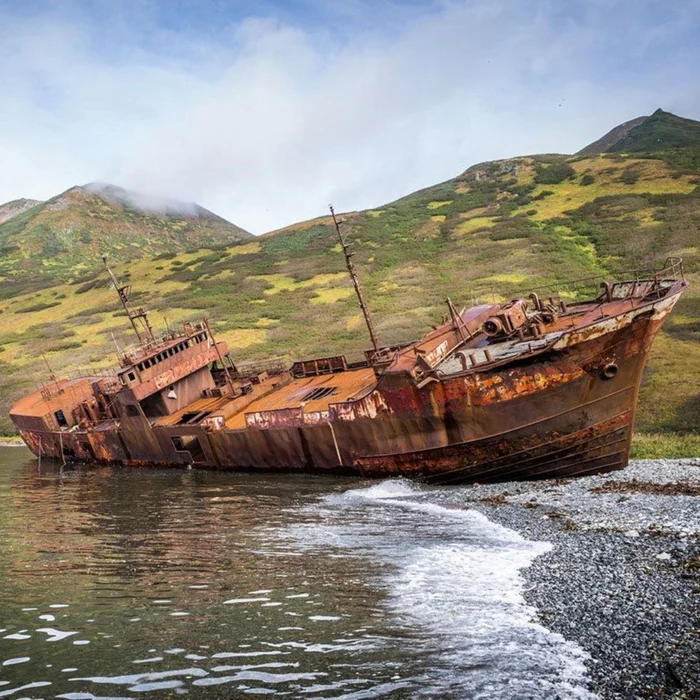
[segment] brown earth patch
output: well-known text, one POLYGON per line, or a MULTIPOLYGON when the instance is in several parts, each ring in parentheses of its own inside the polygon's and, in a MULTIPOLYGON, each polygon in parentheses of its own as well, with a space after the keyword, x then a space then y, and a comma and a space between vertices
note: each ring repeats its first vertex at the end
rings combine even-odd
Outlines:
POLYGON ((507 491, 500 493, 483 497, 478 500, 481 502, 483 502, 493 506, 502 505, 508 503, 507 496, 509 495, 507 491))
POLYGON ((633 480, 628 482, 616 481, 608 481, 600 486, 589 489, 590 493, 639 493, 655 495, 675 495, 700 496, 700 486, 682 482, 662 484, 633 480))

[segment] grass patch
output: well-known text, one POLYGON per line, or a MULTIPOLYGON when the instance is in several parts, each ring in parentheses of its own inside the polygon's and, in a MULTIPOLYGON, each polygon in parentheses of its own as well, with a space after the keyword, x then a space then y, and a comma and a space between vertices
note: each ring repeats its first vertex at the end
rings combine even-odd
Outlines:
POLYGON ((656 195, 663 194, 688 194, 695 189, 691 176, 682 176, 675 179, 671 177, 672 172, 668 165, 658 160, 627 159, 620 163, 612 163, 601 156, 579 161, 572 163, 572 168, 578 176, 594 176, 594 181, 585 186, 573 179, 567 179, 559 183, 537 184, 531 195, 531 201, 514 210, 512 215, 519 214, 534 209, 533 220, 542 221, 562 216, 564 212, 577 209, 601 197, 642 194, 656 195), (634 178, 626 177, 627 183, 621 179, 625 172, 632 172, 636 174, 634 178), (551 195, 541 198, 543 192, 551 192, 551 195))
POLYGON ((297 281, 293 278, 284 274, 275 274, 251 276, 250 279, 255 280, 260 280, 266 283, 267 287, 264 292, 267 296, 277 294, 283 291, 292 291, 317 286, 325 286, 347 278, 347 273, 341 272, 339 273, 323 273, 302 281, 297 281))
POLYGON ((481 230, 492 228, 495 222, 493 217, 472 217, 458 224, 453 231, 455 236, 462 236, 481 230))
POLYGON ((503 274, 493 275, 483 279, 483 282, 488 284, 492 283, 497 284, 505 284, 522 285, 529 281, 531 278, 527 275, 516 273, 505 273, 503 274))
POLYGON ((669 459, 692 458, 700 457, 700 434, 656 433, 633 433, 630 459, 669 459))
POLYGON ((354 292, 352 288, 344 288, 335 288, 321 289, 316 291, 315 296, 311 299, 311 303, 315 305, 324 304, 332 304, 338 301, 351 297, 354 292))
POLYGON ((255 345, 259 345, 266 342, 269 336, 269 332, 265 329, 259 328, 241 328, 221 333, 216 333, 216 337, 217 341, 222 340, 226 342, 229 348, 234 349, 244 349, 255 345))
POLYGON ((260 252, 261 248, 261 244, 260 241, 255 241, 250 243, 242 244, 226 249, 226 256, 232 256, 249 255, 260 252))

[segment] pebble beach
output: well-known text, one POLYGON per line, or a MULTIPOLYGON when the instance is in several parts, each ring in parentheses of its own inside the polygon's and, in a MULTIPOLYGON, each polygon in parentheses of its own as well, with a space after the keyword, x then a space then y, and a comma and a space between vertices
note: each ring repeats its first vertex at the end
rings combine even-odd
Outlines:
POLYGON ((586 664, 593 694, 609 699, 700 697, 700 459, 632 461, 623 471, 575 479, 489 484, 444 491, 440 497, 453 503, 456 495, 465 507, 477 510, 528 539, 552 542, 552 549, 523 570, 527 602, 534 607, 542 624, 577 644, 590 656, 586 664))

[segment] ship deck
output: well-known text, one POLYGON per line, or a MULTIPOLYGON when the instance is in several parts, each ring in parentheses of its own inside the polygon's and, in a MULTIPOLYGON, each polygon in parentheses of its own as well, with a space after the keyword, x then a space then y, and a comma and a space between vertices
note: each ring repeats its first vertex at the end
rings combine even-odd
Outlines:
POLYGON ((245 414, 252 412, 264 412, 300 408, 309 413, 328 410, 329 404, 347 401, 361 397, 373 388, 377 381, 374 372, 371 368, 360 368, 337 373, 294 379, 274 386, 271 380, 253 386, 252 392, 235 398, 227 397, 208 397, 199 399, 173 414, 156 419, 155 424, 161 426, 172 426, 180 424, 186 414, 215 413, 224 415, 226 428, 232 430, 246 429, 245 414))

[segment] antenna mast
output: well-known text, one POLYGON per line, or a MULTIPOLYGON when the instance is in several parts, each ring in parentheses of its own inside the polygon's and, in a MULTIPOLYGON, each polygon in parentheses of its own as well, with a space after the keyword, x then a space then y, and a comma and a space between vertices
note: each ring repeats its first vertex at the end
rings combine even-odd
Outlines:
POLYGON ((149 343, 155 343, 155 337, 148 319, 147 311, 143 307, 133 308, 128 297, 131 290, 131 285, 121 285, 107 262, 107 257, 104 253, 101 257, 124 309, 129 319, 140 344, 144 346, 149 343), (136 322, 139 321, 141 326, 141 333, 136 322))
POLYGON ((42 357, 49 371, 49 379, 54 383, 56 391, 60 391, 59 381, 50 364, 48 359, 45 354, 42 353, 42 357))
POLYGON ((337 219, 332 205, 329 206, 330 210, 338 238, 343 251, 348 271, 350 276, 366 323, 372 344, 375 352, 378 352, 380 348, 369 309, 365 301, 357 275, 352 260, 354 253, 350 251, 350 245, 345 240, 340 230, 340 223, 337 219))
POLYGON ((229 369, 226 364, 211 330, 208 318, 204 316, 203 321, 209 338, 213 344, 217 355, 223 369, 227 384, 229 387, 232 396, 236 397, 236 392, 229 369))

